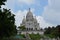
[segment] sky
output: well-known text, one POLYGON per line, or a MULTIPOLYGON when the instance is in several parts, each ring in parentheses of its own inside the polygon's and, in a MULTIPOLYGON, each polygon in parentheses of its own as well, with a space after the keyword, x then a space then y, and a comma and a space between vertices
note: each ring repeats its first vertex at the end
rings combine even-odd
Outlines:
POLYGON ((1 7, 4 8, 11 9, 11 11, 14 15, 15 13, 15 24, 18 26, 21 24, 22 20, 24 17, 24 15, 25 17, 27 13, 29 8, 31 8, 31 13, 32 11, 33 15, 35 15, 37 20, 40 25, 41 28, 44 28, 50 26, 52 27, 53 26, 59 25, 60 23, 60 0, 7 0, 6 5, 1 7))

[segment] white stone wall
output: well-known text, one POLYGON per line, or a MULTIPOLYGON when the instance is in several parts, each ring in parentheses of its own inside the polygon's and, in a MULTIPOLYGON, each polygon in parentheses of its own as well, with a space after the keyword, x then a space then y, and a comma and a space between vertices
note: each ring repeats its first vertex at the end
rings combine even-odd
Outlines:
POLYGON ((32 33, 37 34, 38 33, 42 35, 44 34, 44 31, 21 31, 21 34, 27 34, 25 33, 32 34, 32 33))
POLYGON ((29 10, 26 16, 27 17, 23 19, 22 24, 22 25, 26 25, 24 26, 29 29, 29 28, 33 28, 33 30, 36 30, 37 27, 37 30, 40 30, 39 24, 37 22, 36 18, 34 18, 32 12, 29 10))

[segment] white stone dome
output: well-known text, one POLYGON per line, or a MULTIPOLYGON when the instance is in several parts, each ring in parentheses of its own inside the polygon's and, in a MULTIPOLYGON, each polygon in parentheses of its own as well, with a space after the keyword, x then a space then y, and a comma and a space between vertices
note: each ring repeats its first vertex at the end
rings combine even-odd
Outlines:
POLYGON ((30 12, 30 7, 29 10, 27 13, 26 17, 30 17, 31 16, 32 18, 33 15, 31 11, 30 12))

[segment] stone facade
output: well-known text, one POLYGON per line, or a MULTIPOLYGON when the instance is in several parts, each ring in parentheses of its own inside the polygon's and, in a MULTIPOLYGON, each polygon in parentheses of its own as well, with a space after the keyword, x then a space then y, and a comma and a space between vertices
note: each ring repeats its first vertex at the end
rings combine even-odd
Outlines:
POLYGON ((39 24, 36 19, 33 15, 31 11, 30 12, 30 8, 29 11, 28 11, 25 19, 25 16, 21 24, 22 27, 24 25, 25 26, 27 30, 40 30, 39 24))
POLYGON ((44 34, 44 30, 41 30, 38 22, 37 21, 36 17, 34 17, 31 11, 30 12, 30 8, 29 11, 27 13, 26 17, 24 17, 22 21, 21 26, 25 26, 26 29, 24 30, 18 30, 18 34, 21 34, 19 33, 24 34, 28 33, 31 34, 32 33, 37 34, 38 33, 43 35, 44 34))
POLYGON ((34 33, 32 34, 37 34, 38 33, 42 35, 44 34, 44 31, 39 31, 41 30, 37 31, 39 30, 28 31, 24 30, 26 31, 18 31, 18 34, 26 34, 26 33, 30 34, 34 33))

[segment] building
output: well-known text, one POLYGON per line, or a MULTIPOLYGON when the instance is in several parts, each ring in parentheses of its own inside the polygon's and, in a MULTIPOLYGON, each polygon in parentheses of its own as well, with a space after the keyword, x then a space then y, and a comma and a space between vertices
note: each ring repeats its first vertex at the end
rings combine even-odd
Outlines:
POLYGON ((31 33, 35 33, 36 35, 36 33, 43 34, 44 33, 40 28, 39 23, 37 21, 36 17, 34 17, 32 12, 30 11, 30 7, 27 13, 26 17, 24 17, 22 21, 21 26, 25 26, 26 30, 22 31, 18 31, 21 32, 23 34, 27 32, 31 34, 31 33))
POLYGON ((30 8, 28 12, 27 11, 26 19, 24 16, 23 22, 22 20, 21 26, 24 25, 25 26, 27 30, 40 30, 39 23, 37 22, 36 17, 34 17, 31 11, 30 12, 30 8))

